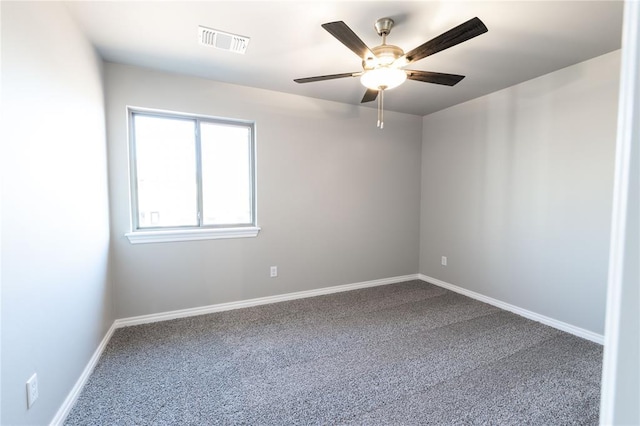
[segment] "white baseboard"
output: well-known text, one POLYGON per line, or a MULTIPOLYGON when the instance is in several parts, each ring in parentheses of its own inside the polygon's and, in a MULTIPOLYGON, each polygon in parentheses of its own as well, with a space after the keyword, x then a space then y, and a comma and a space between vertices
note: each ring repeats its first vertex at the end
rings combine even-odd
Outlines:
POLYGON ((57 426, 63 424, 74 405, 82 390, 94 369, 116 328, 115 321, 108 330, 97 348, 94 352, 88 363, 65 400, 57 412, 50 424, 50 426, 57 426))
POLYGON ((423 274, 418 274, 420 280, 436 285, 480 301, 511 312, 524 317, 541 323, 602 345, 604 344, 604 336, 584 329, 519 307, 463 288, 423 274))
POLYGON ((238 301, 185 309, 119 319, 114 322, 115 328, 119 328, 174 319, 201 315, 249 307, 317 296, 365 288, 402 282, 419 279, 418 274, 413 274, 382 279, 310 290, 238 301))

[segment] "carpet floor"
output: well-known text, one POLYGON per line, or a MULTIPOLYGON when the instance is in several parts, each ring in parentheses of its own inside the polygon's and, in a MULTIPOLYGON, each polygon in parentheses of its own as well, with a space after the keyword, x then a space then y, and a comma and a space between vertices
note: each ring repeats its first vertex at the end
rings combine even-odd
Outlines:
POLYGON ((602 346, 421 281, 402 283, 162 322, 117 329, 67 419, 66 425, 199 425, 218 424, 279 425, 302 424, 380 425, 473 424, 510 425, 598 425, 602 346))

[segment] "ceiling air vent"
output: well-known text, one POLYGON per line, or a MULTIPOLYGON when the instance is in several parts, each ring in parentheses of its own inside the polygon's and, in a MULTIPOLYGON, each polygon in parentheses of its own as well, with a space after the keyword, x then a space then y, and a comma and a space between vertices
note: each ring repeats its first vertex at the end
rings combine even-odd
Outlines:
POLYGON ((199 26, 199 40, 200 44, 214 47, 223 50, 230 51, 235 53, 244 54, 251 38, 201 26, 199 26))

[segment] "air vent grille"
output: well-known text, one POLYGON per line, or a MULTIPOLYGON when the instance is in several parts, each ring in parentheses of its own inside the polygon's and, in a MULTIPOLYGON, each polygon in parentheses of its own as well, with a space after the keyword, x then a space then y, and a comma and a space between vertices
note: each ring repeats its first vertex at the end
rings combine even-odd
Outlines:
POLYGON ((242 36, 225 32, 218 30, 205 27, 199 25, 199 40, 200 44, 214 47, 219 49, 241 54, 245 53, 250 40, 249 37, 242 36))

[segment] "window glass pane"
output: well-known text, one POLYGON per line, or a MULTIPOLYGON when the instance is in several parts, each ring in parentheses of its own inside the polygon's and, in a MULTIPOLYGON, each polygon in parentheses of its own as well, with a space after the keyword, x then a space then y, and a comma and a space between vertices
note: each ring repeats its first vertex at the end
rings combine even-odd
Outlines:
POLYGON ((251 208, 251 132, 250 127, 201 122, 201 146, 203 205, 203 225, 240 224, 248 224, 252 223, 251 208))
POLYGON ((197 186, 195 144, 195 122, 191 120, 183 120, 135 114, 134 119, 138 209, 138 224, 140 228, 154 227, 197 226, 197 186))

